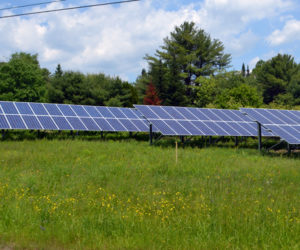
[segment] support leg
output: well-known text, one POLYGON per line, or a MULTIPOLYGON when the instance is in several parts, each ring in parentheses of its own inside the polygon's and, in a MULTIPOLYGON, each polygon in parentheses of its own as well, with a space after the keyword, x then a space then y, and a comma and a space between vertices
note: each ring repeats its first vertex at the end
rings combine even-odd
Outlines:
POLYGON ((153 135, 152 128, 152 124, 149 125, 149 131, 150 129, 149 133, 149 137, 150 145, 152 145, 153 141, 153 135))
POLYGON ((261 132, 261 124, 259 123, 257 123, 258 129, 258 150, 261 151, 262 147, 262 140, 261 137, 262 139, 261 132))
POLYGON ((103 131, 100 131, 101 139, 103 139, 104 138, 103 131))
POLYGON ((238 137, 236 135, 235 137, 235 146, 237 147, 239 143, 238 137))

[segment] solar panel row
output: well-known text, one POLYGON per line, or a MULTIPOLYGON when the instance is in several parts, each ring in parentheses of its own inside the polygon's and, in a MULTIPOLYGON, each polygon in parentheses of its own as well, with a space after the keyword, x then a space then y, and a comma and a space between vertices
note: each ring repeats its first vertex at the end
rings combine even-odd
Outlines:
POLYGON ((257 121, 265 127, 271 130, 275 135, 280 137, 284 140, 290 144, 300 144, 300 111, 290 110, 265 109, 264 109, 241 108, 241 111, 247 114, 253 120, 257 121))
MULTIPOLYGON (((197 135, 226 136, 257 136, 257 124, 237 110, 206 109, 198 108, 176 107, 164 106, 134 105, 154 126, 158 128, 161 133, 165 135, 178 135, 182 136, 197 135)), ((269 132, 263 129, 263 136, 274 136, 269 132)))
POLYGON ((36 103, 14 102, 6 102, 0 101, 0 128, 5 129, 27 129, 50 130, 72 130, 95 131, 118 131, 141 132, 145 132, 149 131, 149 123, 134 109, 126 108, 104 107, 96 106, 74 105, 58 104, 36 103))

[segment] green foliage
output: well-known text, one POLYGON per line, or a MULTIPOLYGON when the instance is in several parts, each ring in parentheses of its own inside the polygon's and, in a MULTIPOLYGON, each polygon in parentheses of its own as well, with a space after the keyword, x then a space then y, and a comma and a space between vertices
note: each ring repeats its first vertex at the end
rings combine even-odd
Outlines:
POLYGON ((44 141, 2 142, 0 149, 1 160, 0 177, 0 231, 2 248, 31 249, 211 249, 297 249, 299 245, 300 219, 299 187, 300 179, 299 159, 263 156, 252 150, 221 148, 191 148, 187 147, 178 149, 178 163, 175 165, 174 148, 151 147, 145 142, 82 141, 78 140, 52 141, 44 141))
POLYGON ((194 87, 194 91, 196 94, 195 105, 198 107, 205 107, 209 104, 213 103, 218 92, 216 78, 215 78, 212 76, 208 77, 198 77, 196 80, 197 86, 194 87))
POLYGON ((273 101, 277 95, 281 94, 285 94, 288 86, 293 76, 297 70, 297 65, 294 61, 294 59, 291 55, 283 54, 285 55, 278 54, 278 55, 265 62, 261 60, 257 64, 253 72, 256 78, 259 85, 261 85, 263 92, 264 103, 268 104, 273 101))
POLYGON ((262 105, 262 100, 261 96, 258 95, 257 89, 246 84, 242 84, 237 87, 235 87, 227 91, 224 91, 217 97, 215 102, 218 108, 231 109, 237 109, 241 107, 258 107, 262 105))
POLYGON ((103 74, 91 74, 85 75, 79 72, 67 71, 63 72, 59 64, 55 73, 50 79, 50 82, 48 86, 48 98, 50 102, 57 103, 67 103, 93 105, 102 105, 130 107, 137 102, 137 93, 135 88, 130 84, 121 80, 120 78, 114 78, 108 77, 103 74))
POLYGON ((46 84, 48 80, 49 74, 49 70, 40 68, 38 60, 37 55, 33 55, 25 53, 14 53, 8 62, 0 64, 0 100, 13 101, 25 101, 40 102, 45 101, 46 91, 46 84))
POLYGON ((164 38, 164 45, 160 47, 163 50, 157 50, 155 57, 145 56, 148 61, 150 70, 149 73, 152 77, 152 80, 160 95, 159 97, 163 100, 163 104, 170 105, 180 105, 193 104, 194 100, 194 94, 190 86, 195 85, 195 79, 200 76, 208 76, 217 72, 227 67, 230 61, 230 55, 224 53, 224 46, 219 40, 215 39, 212 40, 208 34, 203 30, 197 28, 193 22, 185 22, 181 25, 175 27, 175 31, 171 32, 170 37, 164 38), (181 94, 182 98, 178 98, 181 94))

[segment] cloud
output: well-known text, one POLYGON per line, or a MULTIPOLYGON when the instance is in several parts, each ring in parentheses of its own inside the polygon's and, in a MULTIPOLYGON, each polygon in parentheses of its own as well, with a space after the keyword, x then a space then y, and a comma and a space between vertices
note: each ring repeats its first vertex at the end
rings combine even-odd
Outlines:
MULTIPOLYGON (((125 79, 133 80, 145 65, 144 54, 152 55, 163 43, 163 39, 170 34, 175 25, 179 25, 185 21, 194 21, 198 27, 205 29, 214 38, 220 39, 225 45, 226 52, 232 53, 232 56, 240 56, 247 50, 255 45, 259 38, 249 27, 249 23, 279 15, 292 7, 292 2, 288 0, 256 0, 250 1, 230 0, 207 0, 200 2, 192 0, 184 1, 177 0, 174 6, 174 0, 161 1, 157 0, 146 0, 118 6, 106 6, 81 10, 66 11, 20 18, 4 19, 0 20, 0 55, 6 57, 17 51, 23 51, 31 53, 38 53, 41 65, 53 71, 59 62, 64 69, 77 70, 88 73, 95 73, 102 72, 113 76, 118 75, 125 79)), ((37 10, 51 9, 62 7, 62 3, 55 3, 43 8, 33 8, 37 10)))
POLYGON ((293 20, 288 20, 285 24, 282 30, 276 29, 278 30, 273 31, 272 34, 267 37, 267 41, 273 46, 277 46, 285 43, 289 43, 300 40, 300 22, 299 20, 291 19, 293 20))

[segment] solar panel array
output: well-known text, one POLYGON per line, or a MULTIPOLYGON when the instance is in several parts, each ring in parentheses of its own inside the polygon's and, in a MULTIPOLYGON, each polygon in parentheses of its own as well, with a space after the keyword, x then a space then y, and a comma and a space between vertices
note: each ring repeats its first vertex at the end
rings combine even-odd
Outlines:
POLYGON ((300 144, 300 111, 290 110, 265 109, 241 108, 241 111, 245 113, 254 120, 261 124, 265 127, 271 130, 275 135, 280 137, 290 144, 300 144))
MULTIPOLYGON (((219 136, 257 136, 257 124, 237 110, 207 109, 197 108, 162 106, 138 105, 134 105, 145 117, 149 121, 164 135, 173 135, 188 136, 192 135, 196 136, 200 135, 219 136)), ((266 130, 263 130, 263 136, 272 136, 274 135, 266 130)))
POLYGON ((0 129, 32 129, 39 130, 71 130, 94 131, 118 131, 141 132, 149 132, 149 124, 135 109, 97 106, 76 105, 40 103, 14 102, 10 102, 0 101, 0 129))

